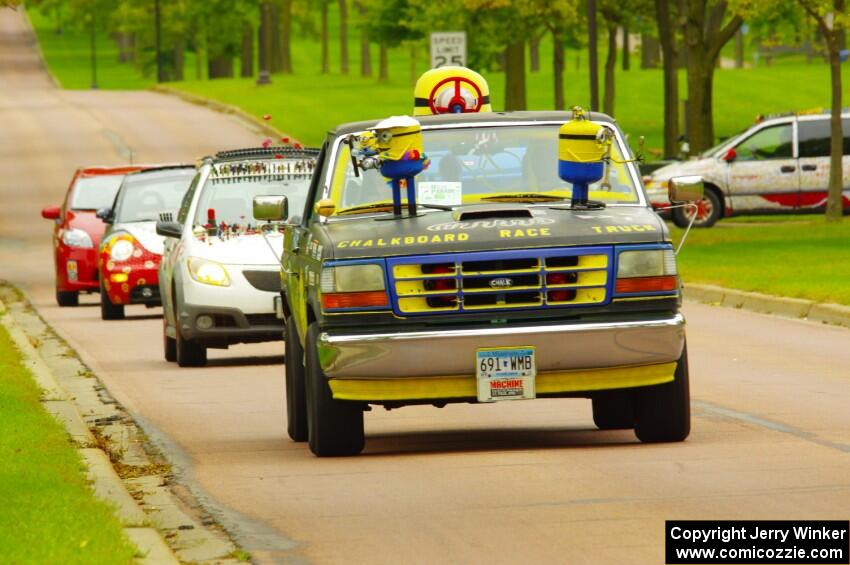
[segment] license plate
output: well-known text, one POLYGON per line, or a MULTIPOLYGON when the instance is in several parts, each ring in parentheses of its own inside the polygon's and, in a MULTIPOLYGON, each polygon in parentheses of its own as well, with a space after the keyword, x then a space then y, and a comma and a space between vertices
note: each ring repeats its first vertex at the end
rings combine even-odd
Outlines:
POLYGON ((531 399, 536 397, 535 386, 536 368, 535 347, 517 347, 515 348, 482 348, 476 350, 476 366, 478 401, 483 402, 492 402, 506 400, 531 399))

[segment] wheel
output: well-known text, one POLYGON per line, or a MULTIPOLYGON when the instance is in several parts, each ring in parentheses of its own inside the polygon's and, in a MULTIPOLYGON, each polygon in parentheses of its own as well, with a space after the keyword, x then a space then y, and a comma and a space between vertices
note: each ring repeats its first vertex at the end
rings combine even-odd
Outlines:
POLYGON ((61 307, 75 307, 79 305, 79 293, 75 291, 62 291, 56 290, 56 300, 57 304, 61 307))
POLYGON ((164 357, 167 362, 175 362, 177 359, 177 348, 176 339, 168 336, 166 332, 167 326, 167 318, 165 312, 163 314, 163 339, 164 357))
POLYGON ((690 431, 690 407, 687 347, 685 346, 676 368, 673 382, 637 389, 635 400, 635 434, 643 442, 676 442, 686 440, 690 431))
POLYGON ((205 366, 207 362, 207 349, 202 345, 194 341, 188 340, 183 338, 179 327, 179 323, 176 323, 175 328, 176 335, 175 344, 175 359, 179 367, 198 367, 205 366))
POLYGON ((306 402, 304 366, 304 349, 299 340, 294 317, 290 316, 286 321, 285 352, 285 367, 286 403, 288 434, 294 442, 303 442, 308 440, 307 408, 306 402))
POLYGON ((112 303, 108 296, 108 294, 101 284, 100 295, 100 300, 101 318, 104 320, 117 320, 124 319, 125 314, 124 311, 124 305, 117 305, 112 303))
POLYGON ((312 452, 319 457, 354 455, 362 451, 365 443, 362 407, 356 403, 333 399, 327 379, 320 369, 317 347, 318 327, 315 322, 309 326, 305 342, 306 361, 305 380, 309 445, 312 452))
POLYGON ((594 422, 598 428, 604 430, 627 429, 634 428, 635 423, 634 404, 634 397, 630 392, 614 391, 592 399, 593 418, 594 422))
MULTIPOLYGON (((723 205, 720 197, 716 190, 710 187, 706 187, 703 199, 696 202, 697 210, 696 212, 697 216, 694 222, 693 227, 707 228, 713 226, 721 217, 723 210, 723 205)), ((689 225, 691 218, 694 212, 692 208, 684 207, 686 208, 677 208, 671 211, 672 220, 675 225, 681 228, 685 228, 689 225)))

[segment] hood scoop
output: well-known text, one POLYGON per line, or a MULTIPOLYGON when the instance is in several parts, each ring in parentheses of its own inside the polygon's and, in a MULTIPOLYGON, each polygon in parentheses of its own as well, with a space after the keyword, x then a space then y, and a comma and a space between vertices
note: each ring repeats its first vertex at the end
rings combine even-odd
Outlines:
POLYGON ((533 218, 530 208, 522 207, 478 205, 465 207, 454 211, 453 214, 454 221, 465 221, 486 219, 533 218))

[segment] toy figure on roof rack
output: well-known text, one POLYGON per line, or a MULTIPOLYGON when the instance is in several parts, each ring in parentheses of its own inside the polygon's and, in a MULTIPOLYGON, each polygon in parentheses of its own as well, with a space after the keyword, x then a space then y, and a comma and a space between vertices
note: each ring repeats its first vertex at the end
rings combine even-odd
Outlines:
POLYGON ((421 126, 417 120, 408 116, 393 116, 378 123, 367 132, 354 139, 349 140, 355 175, 359 177, 359 169, 378 169, 382 175, 388 179, 392 190, 394 217, 402 217, 401 189, 405 186, 407 194, 407 206, 409 218, 417 216, 416 193, 414 177, 428 167, 430 161, 424 153, 421 126))

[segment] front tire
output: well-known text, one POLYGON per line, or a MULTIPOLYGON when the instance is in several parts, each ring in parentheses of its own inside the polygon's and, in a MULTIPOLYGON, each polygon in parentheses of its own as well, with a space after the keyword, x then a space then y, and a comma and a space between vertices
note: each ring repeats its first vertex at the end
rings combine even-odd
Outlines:
POLYGON ((165 311, 163 314, 163 341, 164 357, 166 361, 171 362, 177 361, 177 348, 176 339, 172 338, 167 335, 167 317, 165 311))
POLYGON ((309 445, 312 452, 319 457, 356 455, 361 452, 365 444, 363 413, 362 407, 356 403, 334 399, 327 378, 321 370, 317 351, 318 325, 314 322, 309 326, 305 342, 306 358, 306 399, 309 445))
POLYGON ((75 307, 79 305, 79 293, 75 291, 62 291, 56 290, 56 301, 59 307, 75 307))
POLYGON ((593 419, 597 427, 602 430, 630 429, 635 427, 635 408, 634 397, 630 392, 612 391, 592 399, 593 419))
POLYGON ((108 294, 101 284, 100 295, 100 299, 101 318, 104 320, 117 320, 124 319, 125 315, 124 309, 124 305, 117 305, 112 303, 108 296, 108 294))
POLYGON ((176 360, 179 367, 198 367, 205 366, 207 362, 207 349, 202 345, 194 341, 183 338, 179 326, 179 321, 175 328, 176 333, 175 346, 176 360))
POLYGON ((306 402, 304 356, 304 349, 300 342, 294 317, 290 316, 286 321, 285 352, 285 371, 286 403, 288 434, 294 442, 303 442, 308 440, 307 406, 306 402))
MULTIPOLYGON (((713 188, 706 187, 703 199, 696 202, 697 208, 696 212, 697 216, 692 227, 697 228, 707 228, 713 226, 720 218, 723 212, 723 204, 721 199, 717 192, 713 188)), ((674 224, 681 228, 687 228, 694 212, 692 208, 684 207, 682 208, 676 208, 671 211, 671 217, 674 224)))
POLYGON ((640 441, 649 443, 664 442, 678 442, 686 439, 690 431, 690 405, 687 348, 686 344, 677 363, 673 382, 642 388, 637 391, 635 399, 635 433, 640 441))

